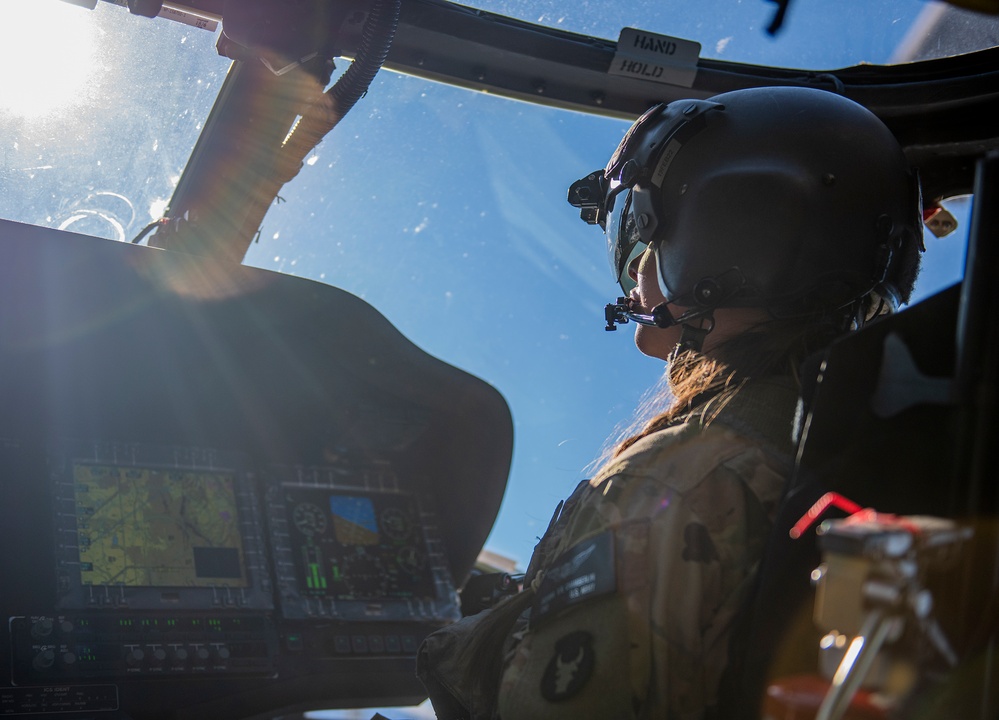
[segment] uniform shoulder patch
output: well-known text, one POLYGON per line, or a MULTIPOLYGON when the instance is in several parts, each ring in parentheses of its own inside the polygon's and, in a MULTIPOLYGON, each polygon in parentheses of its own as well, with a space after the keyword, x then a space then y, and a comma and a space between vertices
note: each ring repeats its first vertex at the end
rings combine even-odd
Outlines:
POLYGON ((550 702, 559 702, 573 697, 585 686, 592 674, 595 662, 595 655, 592 644, 594 636, 584 631, 574 631, 556 641, 554 653, 543 674, 540 689, 543 698, 550 702))

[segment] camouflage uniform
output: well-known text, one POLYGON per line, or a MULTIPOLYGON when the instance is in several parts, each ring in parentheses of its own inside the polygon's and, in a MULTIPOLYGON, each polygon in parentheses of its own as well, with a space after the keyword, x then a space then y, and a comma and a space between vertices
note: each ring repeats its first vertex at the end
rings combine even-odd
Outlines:
MULTIPOLYGON (((491 710, 488 683, 485 693, 463 692, 461 680, 443 681, 470 713, 446 712, 455 717, 501 717, 505 720, 551 719, 700 718, 715 704, 719 679, 725 665, 732 622, 755 572, 793 460, 792 427, 797 394, 788 381, 757 381, 742 388, 708 424, 703 419, 713 412, 710 403, 670 427, 643 438, 580 487, 567 502, 558 521, 538 546, 528 570, 532 607, 519 616, 507 633, 496 704, 491 710)), ((459 639, 444 652, 466 669, 477 660, 461 654, 466 645, 459 639)), ((486 617, 470 624, 492 622, 486 617)))

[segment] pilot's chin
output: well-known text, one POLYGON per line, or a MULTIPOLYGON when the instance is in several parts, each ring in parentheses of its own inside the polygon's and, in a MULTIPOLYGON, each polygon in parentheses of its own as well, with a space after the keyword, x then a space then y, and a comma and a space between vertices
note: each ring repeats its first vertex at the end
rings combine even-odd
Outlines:
POLYGON ((650 357, 667 360, 679 341, 679 328, 675 326, 667 328, 660 328, 654 326, 636 325, 635 336, 635 343, 640 352, 650 357))

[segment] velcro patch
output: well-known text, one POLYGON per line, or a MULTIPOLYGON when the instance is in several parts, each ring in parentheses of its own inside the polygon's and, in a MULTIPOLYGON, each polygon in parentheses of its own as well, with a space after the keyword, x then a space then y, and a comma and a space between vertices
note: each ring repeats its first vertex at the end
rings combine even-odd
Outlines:
POLYGON ((575 631, 563 637, 556 642, 554 655, 549 662, 543 675, 540 688, 542 697, 550 702, 559 702, 573 697, 584 687, 592 675, 595 662, 595 654, 592 646, 593 638, 590 633, 583 631, 575 631))
POLYGON ((530 625, 534 627, 547 618, 566 608, 584 601, 616 591, 614 540, 613 531, 608 530, 598 535, 578 543, 558 557, 546 571, 538 591, 531 615, 530 625))

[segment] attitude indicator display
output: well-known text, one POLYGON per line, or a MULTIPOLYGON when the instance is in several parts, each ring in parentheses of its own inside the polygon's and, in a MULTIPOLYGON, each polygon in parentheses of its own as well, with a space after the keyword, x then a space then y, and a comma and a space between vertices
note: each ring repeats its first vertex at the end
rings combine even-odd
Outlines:
POLYGON ((437 521, 425 498, 405 486, 388 463, 372 465, 348 465, 328 467, 276 467, 269 469, 268 511, 280 608, 285 618, 325 617, 367 621, 412 619, 453 620, 460 616, 455 588, 446 562, 437 521))
POLYGON ((361 600, 375 598, 429 598, 434 596, 434 584, 414 498, 405 494, 382 494, 332 493, 324 490, 297 488, 286 490, 285 501, 291 510, 293 544, 300 550, 295 554, 302 584, 301 591, 310 596, 339 600, 361 600))

